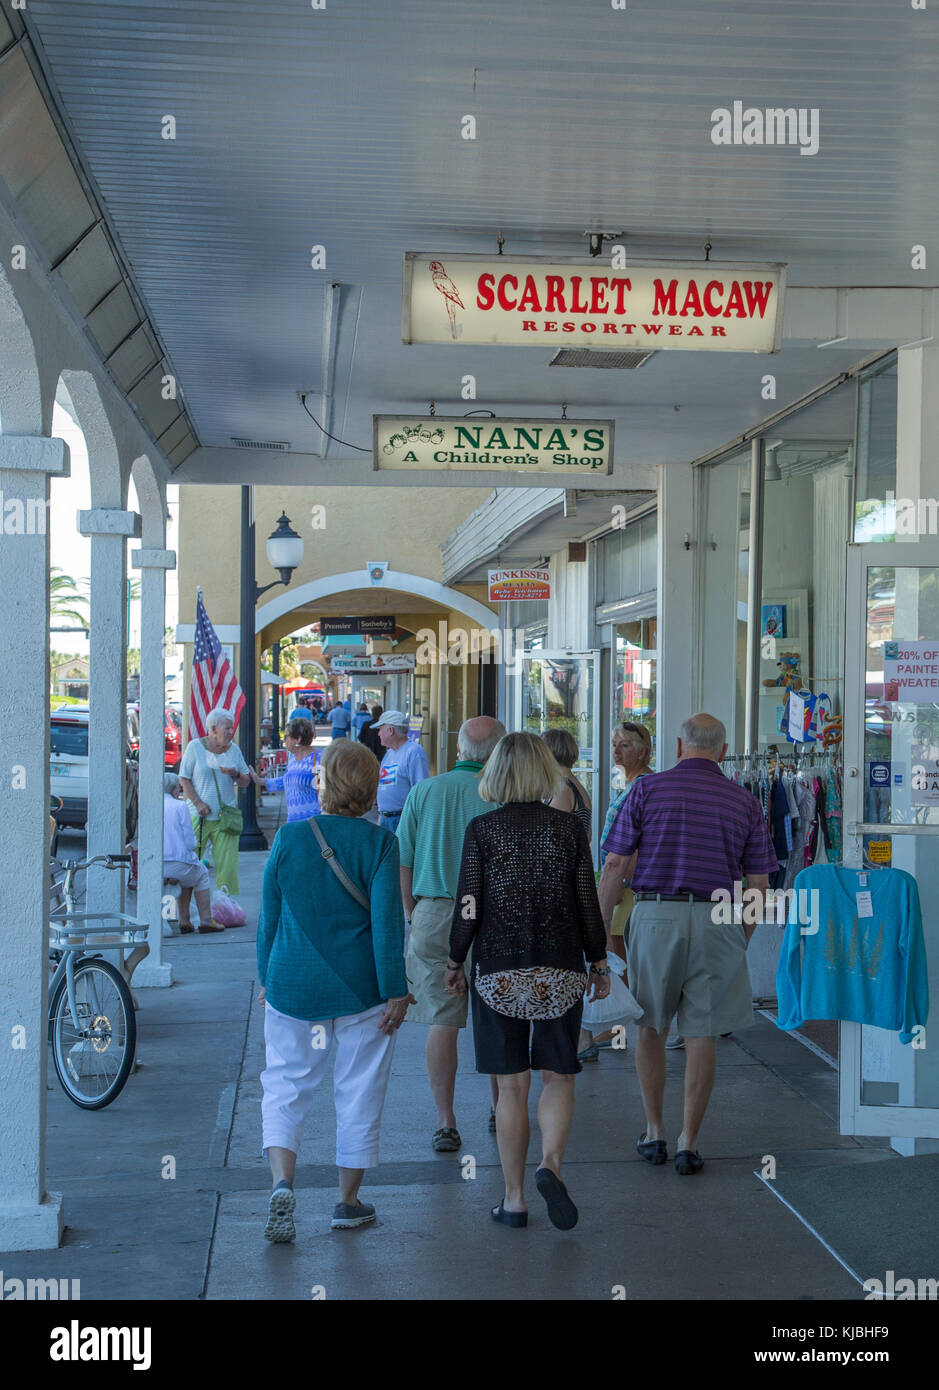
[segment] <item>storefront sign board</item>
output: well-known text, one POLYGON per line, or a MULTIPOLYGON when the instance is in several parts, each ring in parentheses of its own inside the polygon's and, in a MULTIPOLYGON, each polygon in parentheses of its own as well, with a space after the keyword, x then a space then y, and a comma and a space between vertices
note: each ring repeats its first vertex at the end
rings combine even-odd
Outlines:
POLYGON ((603 351, 647 349, 664 350, 775 352, 780 344, 786 269, 782 264, 734 264, 719 262, 631 262, 620 270, 600 259, 481 256, 407 252, 404 257, 403 340, 408 343, 564 346, 603 351))
POLYGON ((395 628, 395 618, 391 616, 362 616, 358 617, 325 617, 320 620, 320 631, 322 637, 331 636, 358 635, 364 636, 393 635, 395 628))
POLYGON ((514 569, 489 569, 488 574, 488 596, 490 602, 505 602, 547 600, 550 596, 550 571, 545 568, 518 568, 514 569))
POLYGON ((373 465, 376 470, 406 469, 447 470, 486 470, 552 474, 564 486, 576 486, 581 476, 609 476, 613 471, 613 420, 538 418, 514 418, 373 416, 373 465))
POLYGON ((413 670, 416 664, 415 655, 399 655, 347 656, 332 658, 331 669, 335 672, 358 672, 377 673, 413 670))

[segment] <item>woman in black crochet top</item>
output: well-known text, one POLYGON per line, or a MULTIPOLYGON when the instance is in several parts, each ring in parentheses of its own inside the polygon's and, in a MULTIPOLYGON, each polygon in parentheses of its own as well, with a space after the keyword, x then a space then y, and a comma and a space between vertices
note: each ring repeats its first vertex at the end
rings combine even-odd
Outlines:
POLYGON ((574 1076, 582 1069, 576 1054, 586 986, 593 1000, 610 992, 605 937, 588 840, 579 819, 544 804, 558 791, 559 767, 541 739, 525 732, 505 735, 491 755, 479 783, 480 796, 500 807, 471 821, 466 832, 447 961, 446 986, 455 993, 467 988, 462 965, 473 948, 471 999, 477 1070, 498 1077, 497 1135, 505 1182, 505 1197, 492 1212, 493 1218, 511 1227, 528 1225, 523 1183, 529 1136, 528 1097, 532 1068, 542 1069, 544 1086, 537 1110, 543 1151, 535 1181, 554 1226, 568 1230, 577 1223, 577 1210, 559 1176, 573 1111, 574 1076))

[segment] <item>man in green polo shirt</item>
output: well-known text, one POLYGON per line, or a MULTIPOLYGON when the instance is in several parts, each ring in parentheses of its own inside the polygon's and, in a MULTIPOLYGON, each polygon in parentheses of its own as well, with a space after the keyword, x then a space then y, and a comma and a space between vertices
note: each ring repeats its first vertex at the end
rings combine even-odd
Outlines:
POLYGON ((452 771, 418 782, 408 793, 396 832, 399 841, 401 886, 405 915, 411 920, 406 966, 409 987, 417 1002, 409 1014, 409 1020, 430 1025, 425 1056, 431 1089, 438 1113, 438 1127, 431 1142, 436 1152, 458 1152, 462 1141, 456 1126, 453 1106, 458 1057, 458 1031, 466 1026, 468 993, 454 995, 446 991, 444 981, 452 918, 466 828, 471 820, 494 809, 478 795, 478 780, 484 764, 506 731, 499 721, 484 715, 465 721, 458 734, 458 761, 452 771))

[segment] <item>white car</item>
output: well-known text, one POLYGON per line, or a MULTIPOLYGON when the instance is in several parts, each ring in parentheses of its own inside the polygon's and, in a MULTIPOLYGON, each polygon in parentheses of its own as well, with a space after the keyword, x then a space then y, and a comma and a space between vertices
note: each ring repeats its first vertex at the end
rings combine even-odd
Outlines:
MULTIPOLYGON (((59 826, 85 827, 88 819, 88 783, 89 711, 87 706, 62 706, 51 713, 50 730, 50 786, 53 814, 59 826)), ((131 752, 125 729, 125 820, 126 840, 131 841, 136 833, 138 812, 138 764, 131 752)))

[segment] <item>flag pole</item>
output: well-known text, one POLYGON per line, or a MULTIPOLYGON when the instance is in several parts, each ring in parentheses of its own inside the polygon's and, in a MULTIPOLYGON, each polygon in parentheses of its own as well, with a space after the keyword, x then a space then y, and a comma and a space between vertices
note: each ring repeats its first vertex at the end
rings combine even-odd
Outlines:
MULTIPOLYGON (((257 593, 255 569, 255 529, 250 485, 241 487, 241 587, 239 661, 239 680, 245 700, 239 727, 241 752, 246 762, 253 766, 256 756, 256 731, 257 685, 255 629, 257 593)), ((243 827, 239 842, 239 851, 266 851, 269 846, 257 822, 255 785, 252 779, 241 791, 243 827)))

